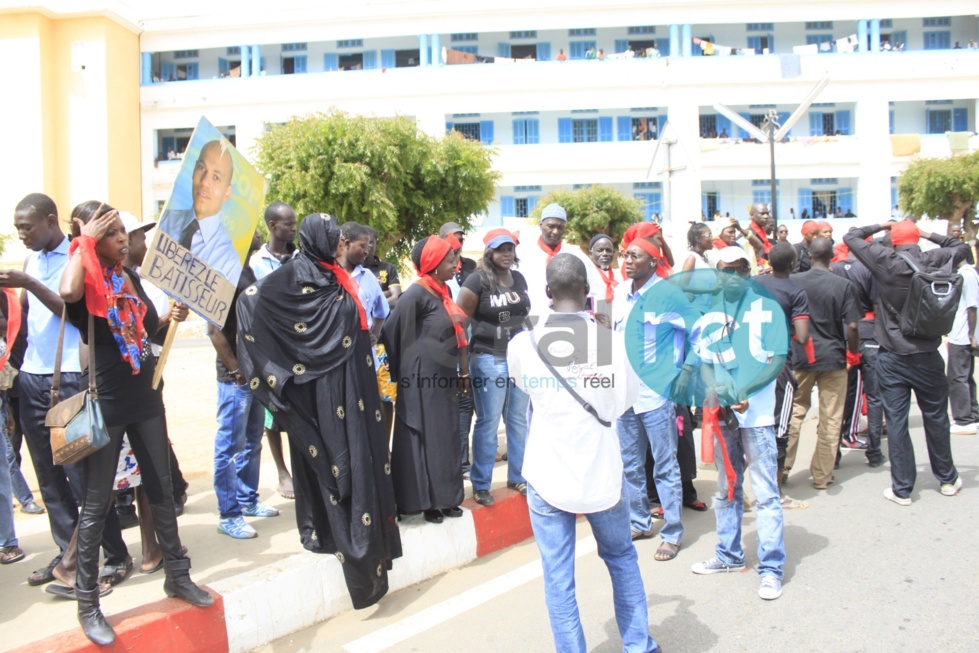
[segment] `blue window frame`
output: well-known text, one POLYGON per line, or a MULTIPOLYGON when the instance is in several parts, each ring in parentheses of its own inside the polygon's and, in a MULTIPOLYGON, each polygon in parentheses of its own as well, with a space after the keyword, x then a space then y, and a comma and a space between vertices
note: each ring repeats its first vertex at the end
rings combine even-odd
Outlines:
POLYGON ((746 31, 751 32, 774 32, 774 23, 746 23, 746 31))
POLYGON ((956 132, 962 132, 969 131, 968 126, 968 109, 964 108, 955 108, 953 111, 953 125, 952 130, 956 132))
POLYGON ((597 142, 599 139, 599 121, 595 119, 572 119, 572 142, 578 143, 597 142))
POLYGON ((542 192, 542 186, 538 185, 524 185, 522 186, 514 186, 514 192, 517 193, 542 192))
POLYGON ((656 33, 656 27, 652 25, 648 25, 646 26, 631 26, 627 28, 627 35, 648 35, 656 33))
POLYGON ((576 60, 585 59, 588 49, 596 49, 596 41, 571 41, 569 44, 569 51, 568 53, 569 59, 576 60))
POLYGON ((540 140, 539 119, 533 118, 526 119, 513 119, 513 144, 539 144, 540 140))
POLYGON ((463 52, 474 54, 478 54, 478 46, 473 46, 453 45, 451 49, 458 51, 463 52))
POLYGON ((596 36, 596 28, 580 28, 576 29, 568 29, 568 36, 572 38, 585 37, 592 36, 596 36))
POLYGON ((952 111, 948 109, 935 110, 930 108, 927 112, 927 134, 943 134, 952 130, 952 111))
POLYGON ((180 51, 174 51, 173 56, 174 59, 180 59, 199 58, 199 50, 182 50, 180 51))
POLYGON ((951 49, 951 35, 950 31, 936 31, 932 32, 923 32, 924 42, 923 49, 928 50, 951 49))
POLYGON ((537 30, 526 30, 524 31, 513 31, 509 32, 509 40, 526 39, 537 39, 537 30))
POLYGON ((633 189, 662 189, 662 182, 657 182, 646 181, 642 182, 633 182, 633 189))
POLYGON ((307 50, 307 43, 301 42, 297 43, 285 43, 281 44, 281 52, 299 52, 307 50))
POLYGON ((336 40, 336 46, 338 49, 345 48, 354 48, 363 47, 363 39, 348 39, 344 40, 336 40))
POLYGON ((768 189, 758 189, 752 191, 752 203, 760 203, 771 204, 771 192, 770 188, 768 189))
POLYGON ((558 127, 559 143, 569 143, 573 142, 573 127, 571 118, 558 118, 558 127))
POLYGON ((643 209, 645 220, 650 222, 653 218, 654 214, 661 213, 662 207, 661 193, 657 192, 648 192, 644 193, 634 193, 634 198, 641 200, 643 203, 643 209))
POLYGON ((852 212, 854 204, 854 193, 852 188, 841 188, 837 190, 837 208, 845 213, 852 212))
POLYGON ((923 18, 922 23, 923 27, 951 27, 951 17, 930 17, 928 18, 923 18))
POLYGON ((454 43, 459 42, 478 41, 478 33, 454 33, 450 35, 450 41, 454 43))
POLYGON ((394 68, 396 64, 396 57, 395 50, 390 49, 380 50, 381 58, 381 68, 394 68))
POLYGON ((810 178, 810 185, 837 185, 839 182, 838 178, 810 178))
POLYGON ((339 55, 336 53, 325 53, 324 56, 324 71, 335 71, 339 70, 339 55))
POLYGON ((226 47, 226 56, 240 56, 241 52, 240 46, 226 47))
MULTIPOLYGON (((824 43, 832 43, 834 39, 832 34, 806 34, 806 44, 809 45, 815 44, 820 46, 824 43)), ((820 53, 832 51, 820 48, 820 53)))
POLYGON ((893 23, 892 19, 881 19, 880 22, 880 28, 884 29, 888 29, 892 28, 893 24, 893 23))
POLYGON ((536 61, 549 61, 551 58, 551 46, 549 42, 537 42, 537 48, 536 61))
POLYGON ((511 54, 511 45, 507 42, 499 42, 498 45, 497 56, 506 58, 510 58, 511 54))
POLYGON ((835 129, 842 135, 851 135, 850 118, 850 110, 842 110, 836 112, 835 129))
POLYGON ((833 30, 833 21, 813 21, 811 22, 805 22, 805 30, 833 30))
POLYGON ((501 210, 502 217, 514 217, 515 211, 515 198, 512 196, 500 196, 501 210))
POLYGON ((802 215, 803 210, 805 210, 807 215, 813 216, 812 189, 799 189, 799 215, 802 215))
POLYGON ((373 50, 367 50, 363 52, 363 68, 364 70, 377 68, 377 51, 373 50))
POLYGON ((774 43, 773 36, 769 34, 764 36, 760 35, 750 36, 747 37, 747 47, 754 50, 756 54, 762 54, 767 47, 770 53, 774 51, 774 43))

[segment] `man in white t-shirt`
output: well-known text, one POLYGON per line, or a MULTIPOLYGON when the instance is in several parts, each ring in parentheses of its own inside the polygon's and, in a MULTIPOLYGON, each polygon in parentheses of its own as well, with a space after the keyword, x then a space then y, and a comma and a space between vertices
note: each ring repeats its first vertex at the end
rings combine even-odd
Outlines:
POLYGON ((547 267, 546 292, 554 308, 533 330, 519 333, 510 342, 507 355, 509 371, 518 388, 529 394, 533 409, 523 467, 530 516, 544 571, 545 596, 557 651, 584 650, 585 644, 574 589, 575 516, 583 513, 591 525, 599 554, 608 567, 613 587, 613 603, 624 650, 655 653, 660 650, 648 631, 647 603, 636 550, 630 538, 629 505, 623 494, 623 468, 618 439, 612 423, 637 399, 638 380, 628 361, 621 335, 600 327, 584 309, 587 287, 585 263, 570 254, 557 254, 547 267), (594 412, 590 413, 560 382, 554 373, 561 375, 594 412), (551 372, 538 352, 538 345, 555 371, 551 372))
MULTIPOLYGON (((785 556, 782 509, 777 479, 777 449, 774 428, 776 379, 756 391, 751 378, 741 378, 746 374, 755 374, 756 370, 736 360, 724 361, 719 351, 706 367, 720 395, 723 387, 738 388, 737 394, 745 393, 745 398, 730 405, 738 421, 738 429, 729 429, 722 415, 719 428, 735 478, 733 497, 730 493, 725 467, 718 454, 718 492, 714 499, 718 539, 714 558, 692 565, 692 573, 704 575, 745 570, 744 553, 741 540, 744 503, 742 483, 747 466, 756 500, 756 525, 758 541, 758 573, 761 579, 758 592, 761 599, 772 600, 780 598, 785 556)), ((726 324, 746 328, 738 323, 737 306, 750 306, 752 311, 764 311, 764 298, 755 292, 748 283, 751 258, 742 248, 732 246, 723 249, 716 265, 721 274, 723 289, 710 310, 728 315, 726 324)), ((783 367, 787 352, 787 338, 781 343, 766 341, 766 335, 772 330, 750 329, 751 351, 769 353, 769 364, 779 369, 783 367)))
POLYGON ((567 225, 567 214, 564 208, 554 202, 543 208, 540 220, 540 235, 536 238, 529 236, 521 240, 517 247, 518 269, 527 281, 531 310, 531 319, 536 321, 535 316, 542 316, 549 311, 550 299, 545 293, 546 282, 546 268, 550 261, 559 253, 570 253, 583 262, 586 267, 592 264, 589 258, 577 245, 563 242, 567 225))
POLYGON ((974 372, 975 366, 973 352, 976 347, 977 307, 979 303, 979 274, 973 266, 969 265, 967 260, 963 260, 957 271, 963 278, 962 290, 956 315, 948 339, 947 375, 949 386, 948 393, 953 422, 949 433, 963 435, 976 434, 977 430, 976 424, 979 420, 979 407, 974 372))

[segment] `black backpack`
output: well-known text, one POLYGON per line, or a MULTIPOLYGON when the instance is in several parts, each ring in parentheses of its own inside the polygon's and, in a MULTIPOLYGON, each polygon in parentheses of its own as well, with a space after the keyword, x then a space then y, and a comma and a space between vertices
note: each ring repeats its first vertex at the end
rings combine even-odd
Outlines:
POLYGON ((899 329, 903 335, 914 338, 935 340, 947 335, 951 331, 956 314, 964 280, 952 267, 952 261, 947 262, 943 267, 924 271, 904 252, 897 252, 898 256, 905 260, 913 271, 905 303, 898 317, 899 329))

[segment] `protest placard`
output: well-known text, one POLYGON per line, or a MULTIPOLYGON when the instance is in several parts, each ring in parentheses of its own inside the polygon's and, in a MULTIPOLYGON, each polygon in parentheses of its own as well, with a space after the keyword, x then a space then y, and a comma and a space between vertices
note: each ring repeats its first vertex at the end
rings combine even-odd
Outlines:
POLYGON ((262 176, 206 118, 202 117, 195 130, 183 158, 183 163, 161 217, 141 270, 142 276, 219 328, 225 323, 264 201, 264 181, 262 176))

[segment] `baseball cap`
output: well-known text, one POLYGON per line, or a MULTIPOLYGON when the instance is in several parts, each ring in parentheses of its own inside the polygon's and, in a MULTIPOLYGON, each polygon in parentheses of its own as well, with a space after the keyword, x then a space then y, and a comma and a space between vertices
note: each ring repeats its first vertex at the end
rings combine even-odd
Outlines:
POLYGON ((449 222, 442 225, 439 232, 439 236, 443 238, 449 234, 454 234, 460 232, 465 233, 465 231, 458 223, 454 222, 449 222))
POLYGON ((488 248, 496 249, 505 244, 509 244, 516 245, 518 241, 518 235, 503 228, 497 228, 487 233, 484 238, 484 243, 488 248))
POLYGON ((563 221, 567 221, 567 215, 565 209, 557 203, 551 203, 544 207, 541 214, 541 221, 548 219, 559 219, 563 221))
POLYGON ((719 250, 718 251, 717 263, 731 264, 743 260, 750 263, 750 258, 747 252, 740 247, 734 246, 729 246, 719 250))
POLYGON ((119 214, 127 233, 131 233, 140 230, 148 230, 156 225, 156 222, 152 220, 148 220, 141 222, 132 214, 128 212, 122 211, 119 214))

